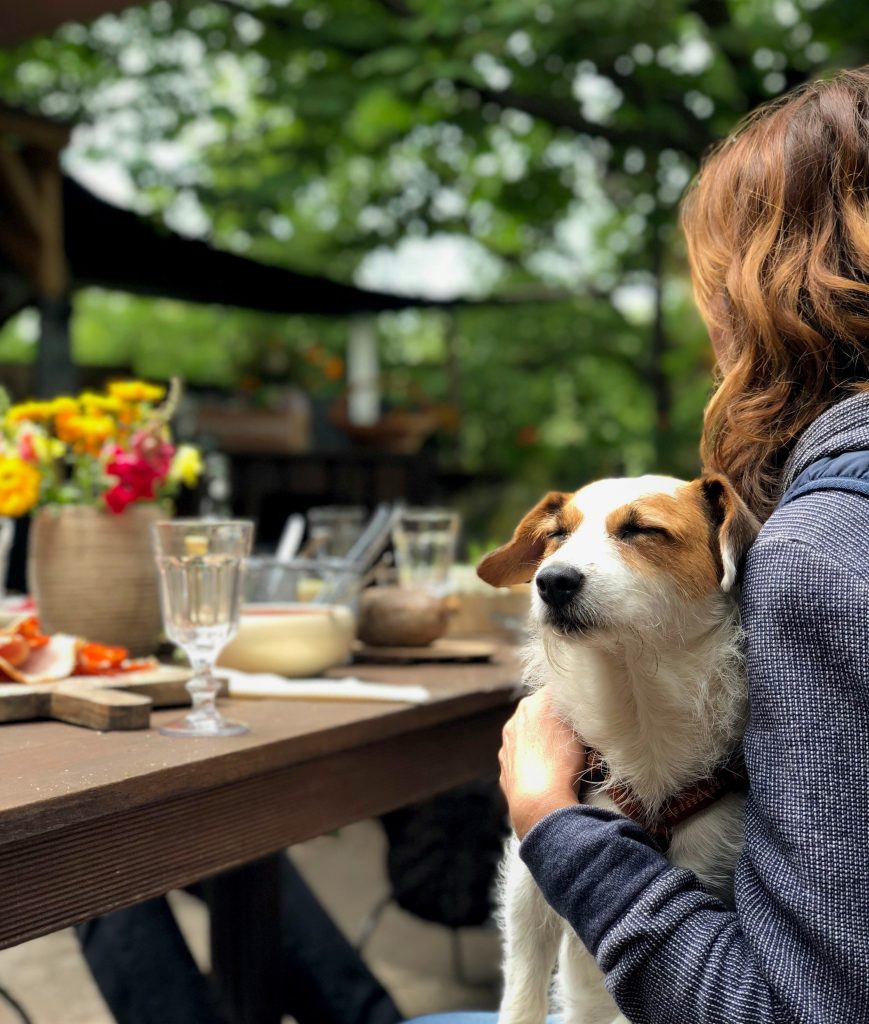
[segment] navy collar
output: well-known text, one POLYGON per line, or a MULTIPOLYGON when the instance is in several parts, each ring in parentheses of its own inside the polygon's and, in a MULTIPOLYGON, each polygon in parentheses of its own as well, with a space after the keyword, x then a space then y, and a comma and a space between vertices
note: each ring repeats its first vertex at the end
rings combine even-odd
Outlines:
POLYGON ((786 490, 797 476, 813 463, 821 459, 840 455, 847 452, 869 449, 869 390, 846 398, 825 411, 801 435, 788 458, 782 474, 782 491, 786 490))

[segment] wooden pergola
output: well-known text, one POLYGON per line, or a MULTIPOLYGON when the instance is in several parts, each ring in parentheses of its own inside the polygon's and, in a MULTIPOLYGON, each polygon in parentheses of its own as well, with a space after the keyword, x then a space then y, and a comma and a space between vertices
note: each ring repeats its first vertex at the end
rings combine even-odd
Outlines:
POLYGON ((0 324, 26 306, 38 308, 41 326, 36 362, 36 392, 47 396, 76 386, 70 343, 71 296, 78 288, 94 287, 190 302, 226 305, 273 313, 349 317, 408 307, 440 304, 361 288, 320 275, 308 274, 264 263, 215 248, 204 241, 181 237, 147 218, 104 201, 61 172, 60 154, 70 135, 69 127, 0 106, 0 324))
MULTIPOLYGON (((71 126, 0 104, 0 323, 26 306, 36 306, 40 315, 40 336, 36 358, 36 391, 42 395, 56 394, 77 386, 70 342, 71 297, 76 288, 91 286, 202 303, 213 303, 284 314, 356 316, 410 307, 453 308, 478 304, 471 300, 439 301, 367 290, 320 275, 304 274, 221 251, 204 242, 180 237, 144 218, 100 200, 61 172, 61 153, 71 137, 71 126)), ((137 4, 135 0, 30 0, 26 3, 5 4, 0 12, 0 47, 10 47, 37 33, 47 32, 68 21, 84 21, 137 4)), ((550 301, 565 297, 554 292, 494 300, 485 303, 550 301)))

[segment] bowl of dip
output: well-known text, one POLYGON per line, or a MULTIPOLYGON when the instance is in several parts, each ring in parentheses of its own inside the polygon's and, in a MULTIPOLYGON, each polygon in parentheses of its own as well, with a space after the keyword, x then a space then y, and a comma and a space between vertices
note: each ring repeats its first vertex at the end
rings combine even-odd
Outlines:
POLYGON ((356 603, 359 586, 358 573, 339 560, 298 560, 282 563, 266 558, 250 558, 246 567, 245 595, 237 635, 222 649, 217 665, 250 673, 272 673, 290 677, 316 676, 349 660, 356 633, 356 603))

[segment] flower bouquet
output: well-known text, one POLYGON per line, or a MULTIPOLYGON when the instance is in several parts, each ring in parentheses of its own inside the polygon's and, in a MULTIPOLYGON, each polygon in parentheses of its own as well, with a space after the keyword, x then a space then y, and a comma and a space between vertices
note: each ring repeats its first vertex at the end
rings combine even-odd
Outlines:
POLYGON ((106 392, 20 403, 3 409, 0 442, 0 516, 22 516, 33 512, 28 551, 28 588, 36 602, 43 628, 48 632, 70 633, 104 643, 125 646, 135 655, 152 652, 159 639, 161 624, 150 535, 150 524, 171 514, 170 498, 184 485, 194 486, 201 471, 201 458, 194 446, 173 444, 169 424, 180 398, 180 386, 174 381, 169 389, 135 380, 110 384, 106 392))
POLYGON ((194 486, 203 467, 198 450, 190 445, 173 446, 169 425, 180 396, 180 386, 174 381, 168 396, 164 387, 133 380, 110 384, 106 393, 85 392, 75 398, 66 396, 47 401, 30 401, 6 407, 3 412, 0 448, 0 515, 18 517, 46 505, 71 505, 101 507, 117 515, 134 502, 166 500, 183 485, 194 486))

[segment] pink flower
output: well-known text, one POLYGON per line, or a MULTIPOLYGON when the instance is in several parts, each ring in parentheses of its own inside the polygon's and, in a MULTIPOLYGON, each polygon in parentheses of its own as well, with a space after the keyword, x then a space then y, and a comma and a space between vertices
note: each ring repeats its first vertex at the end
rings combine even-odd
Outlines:
POLYGON ((32 434, 29 432, 24 432, 20 434, 18 442, 18 453, 20 458, 26 462, 35 463, 39 461, 34 447, 32 434))
POLYGON ((168 474, 172 458, 175 452, 175 447, 155 433, 148 431, 136 431, 130 439, 130 447, 131 453, 150 466, 160 479, 164 479, 168 474))

